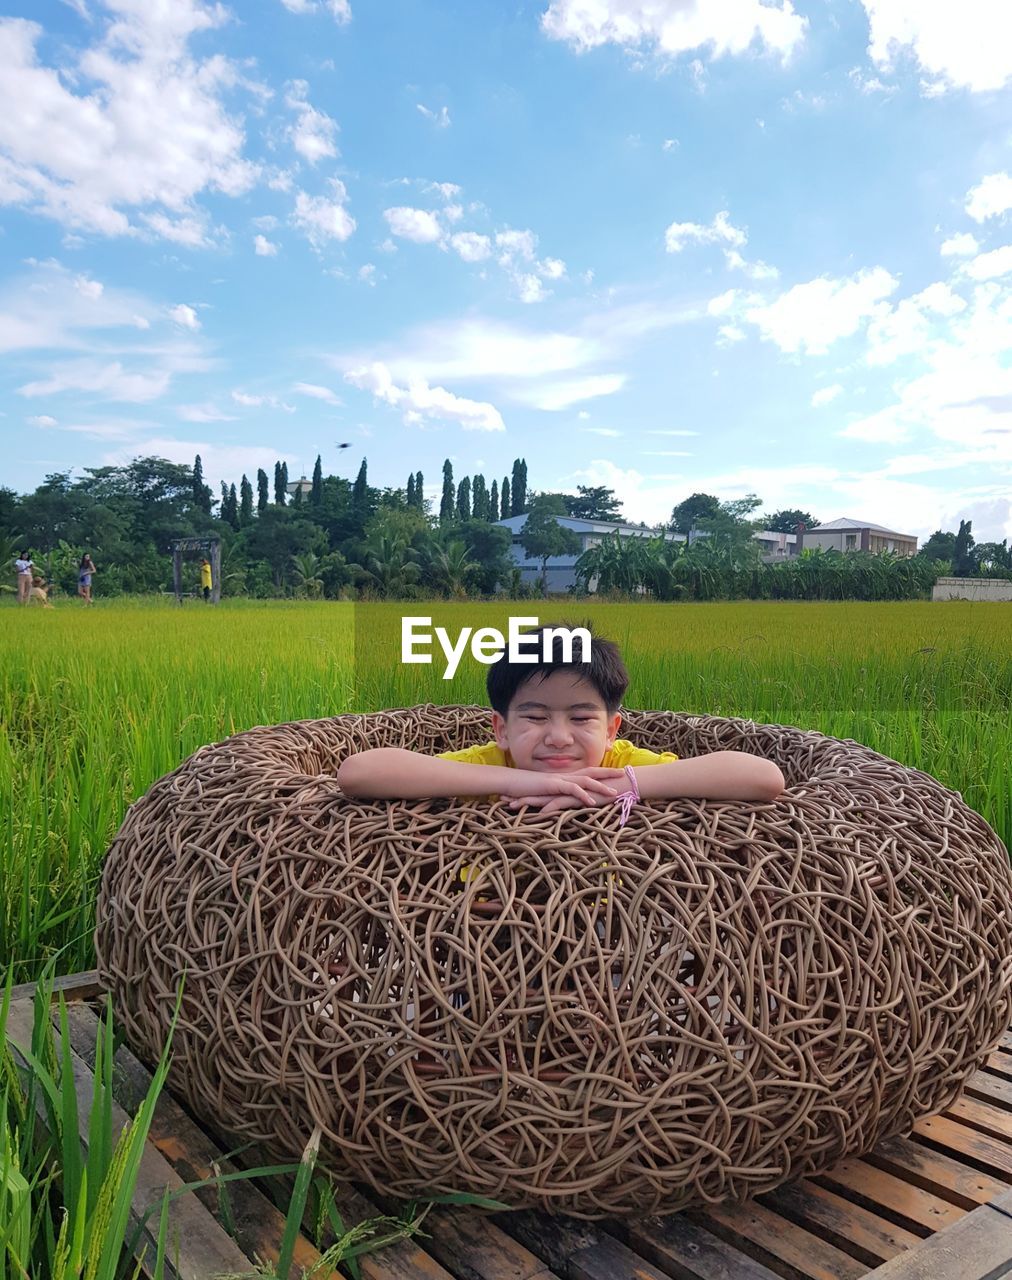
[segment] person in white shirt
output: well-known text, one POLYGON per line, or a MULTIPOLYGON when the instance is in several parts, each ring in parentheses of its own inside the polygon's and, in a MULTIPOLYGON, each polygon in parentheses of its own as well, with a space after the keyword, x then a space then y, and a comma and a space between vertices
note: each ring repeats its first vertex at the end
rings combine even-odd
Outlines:
POLYGON ((29 602, 33 576, 33 564, 27 551, 23 551, 15 561, 15 568, 17 576, 17 590, 18 602, 25 605, 29 602))

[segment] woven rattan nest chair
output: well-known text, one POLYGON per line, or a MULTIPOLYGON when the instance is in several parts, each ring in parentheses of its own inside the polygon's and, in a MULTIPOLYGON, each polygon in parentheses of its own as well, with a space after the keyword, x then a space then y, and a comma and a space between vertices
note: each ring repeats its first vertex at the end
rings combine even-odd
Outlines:
POLYGON ((104 866, 96 932, 100 967, 135 1050, 158 1055, 185 975, 172 1077, 198 1114, 283 1156, 297 1156, 316 1125, 322 1126, 321 1158, 332 1170, 400 1196, 460 1191, 587 1217, 658 1212, 762 1191, 862 1151, 948 1105, 1009 1022, 1012 985, 1012 888, 1007 851, 982 818, 936 781, 851 741, 740 720, 656 712, 626 713, 622 733, 641 745, 689 756, 726 748, 752 751, 777 761, 788 788, 775 804, 681 801, 636 806, 624 828, 616 806, 544 815, 480 801, 370 802, 343 797, 333 777, 341 758, 367 746, 408 746, 432 753, 488 739, 487 708, 427 706, 254 729, 198 751, 131 807, 104 866))

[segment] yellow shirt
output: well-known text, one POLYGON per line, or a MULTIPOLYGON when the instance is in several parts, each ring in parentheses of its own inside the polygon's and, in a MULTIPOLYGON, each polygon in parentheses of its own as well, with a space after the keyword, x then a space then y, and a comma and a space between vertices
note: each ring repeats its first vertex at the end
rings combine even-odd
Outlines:
MULTIPOLYGON (((679 756, 670 752, 657 753, 644 748, 637 747, 628 740, 616 739, 612 747, 606 751, 599 767, 612 768, 623 768, 628 765, 636 767, 676 761, 679 756)), ((436 758, 472 764, 512 767, 512 762, 501 748, 493 742, 455 751, 440 753, 436 758)))
POLYGON ((201 588, 210 588, 212 585, 212 572, 210 564, 201 565, 200 575, 201 577, 201 588))

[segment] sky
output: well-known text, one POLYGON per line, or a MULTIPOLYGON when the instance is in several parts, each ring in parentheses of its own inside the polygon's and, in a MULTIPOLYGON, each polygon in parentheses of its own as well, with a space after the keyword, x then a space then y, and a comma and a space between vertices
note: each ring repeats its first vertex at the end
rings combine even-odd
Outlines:
POLYGON ((198 452, 214 486, 285 460, 293 479, 322 457, 325 473, 353 476, 365 456, 371 484, 401 486, 419 469, 433 498, 447 456, 456 472, 501 479, 523 455, 533 489, 614 488, 629 520, 655 523, 696 490, 730 500, 754 491, 767 511, 797 506, 826 521, 846 515, 921 538, 970 518, 978 542, 1012 537, 1012 5, 998 0, 410 0, 0 0, 0 433, 5 438, 0 484, 29 492, 49 473, 115 464, 150 453, 189 464, 198 452))

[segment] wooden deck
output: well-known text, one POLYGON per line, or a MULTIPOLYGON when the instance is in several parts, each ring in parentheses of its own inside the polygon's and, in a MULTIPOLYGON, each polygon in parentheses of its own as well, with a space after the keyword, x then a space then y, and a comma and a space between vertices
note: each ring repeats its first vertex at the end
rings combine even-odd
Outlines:
MULTIPOLYGON (((826 1174, 787 1185, 756 1200, 639 1221, 618 1220, 593 1224, 531 1212, 491 1215, 471 1209, 436 1208, 426 1217, 425 1235, 360 1259, 365 1280, 873 1280, 1012 1280, 1012 1034, 1008 1034, 960 1099, 945 1114, 919 1122, 909 1137, 886 1140, 866 1158, 845 1161, 826 1174)), ((284 1217, 253 1181, 231 1182, 226 1205, 213 1187, 173 1202, 172 1221, 179 1234, 178 1277, 199 1280, 249 1271, 255 1257, 277 1259, 284 1217)), ((160 1197, 162 1189, 231 1170, 219 1139, 194 1121, 169 1093, 162 1093, 143 1162, 134 1206, 141 1211, 160 1197)), ((60 979, 57 985, 68 999, 82 1135, 86 1138, 97 1018, 91 1003, 100 993, 95 973, 60 979)), ((124 1123, 147 1089, 150 1072, 123 1048, 116 1056, 117 1123, 124 1123)), ((32 987, 15 988, 7 1034, 13 1045, 31 1043, 32 987)), ((350 1188, 338 1202, 348 1225, 381 1212, 370 1192, 350 1188)), ((309 1239, 299 1238, 293 1280, 319 1258, 309 1239)))

